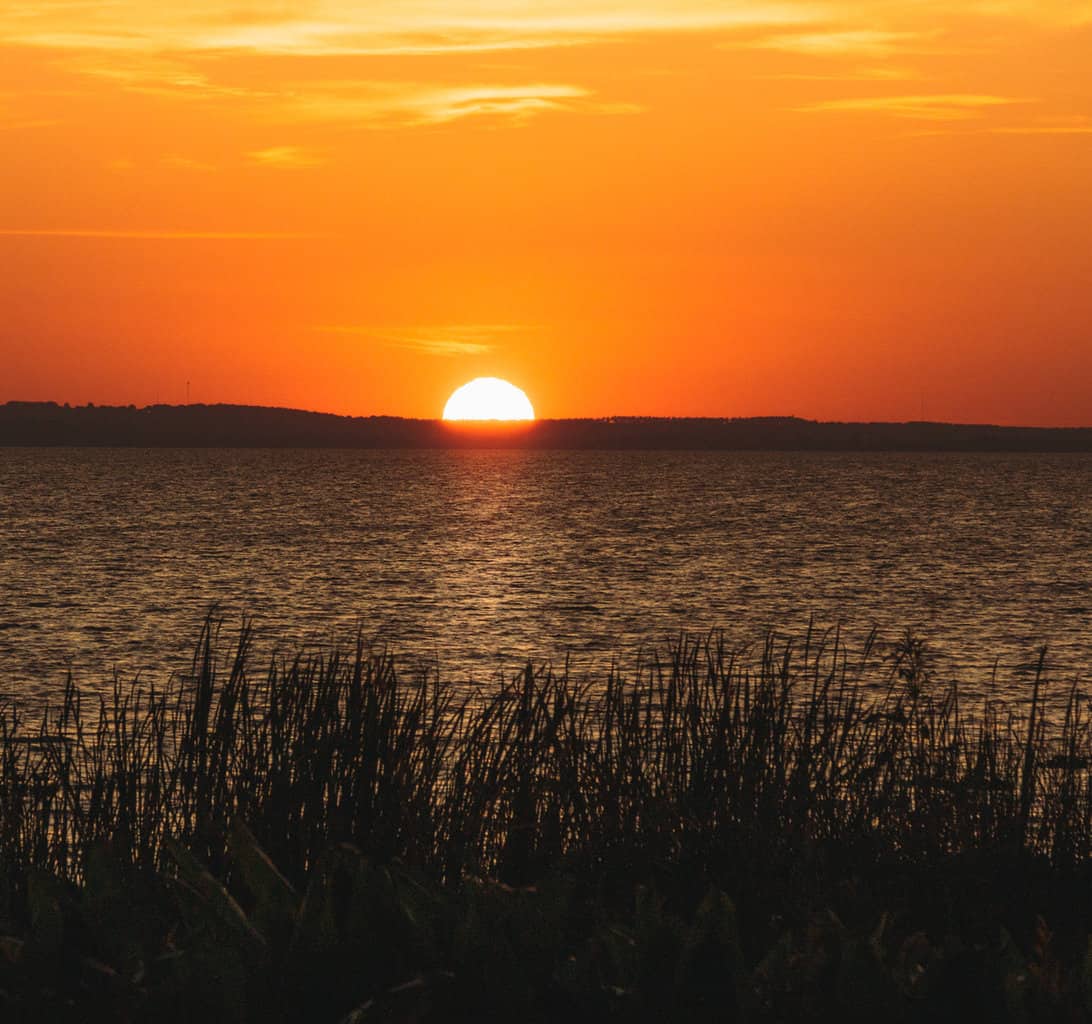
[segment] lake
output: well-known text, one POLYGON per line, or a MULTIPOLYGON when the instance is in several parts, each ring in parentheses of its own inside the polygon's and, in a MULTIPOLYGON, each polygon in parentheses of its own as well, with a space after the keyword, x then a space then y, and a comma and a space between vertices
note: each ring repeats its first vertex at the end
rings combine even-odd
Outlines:
POLYGON ((229 634, 249 615, 265 652, 352 642, 357 631, 413 661, 435 662, 450 681, 490 681, 530 659, 570 663, 580 673, 635 664, 639 652, 687 631, 722 629, 732 643, 759 640, 768 627, 787 637, 841 625, 850 644, 860 644, 874 625, 888 641, 911 629, 929 641, 939 678, 959 677, 970 694, 986 694, 995 671, 1000 693, 1021 696, 1039 645, 1048 643, 1054 679, 1085 678, 1092 667, 1092 455, 447 451, 35 449, 0 448, 0 694, 33 702, 57 694, 69 668, 86 687, 109 686, 113 671, 154 681, 186 668, 205 613, 215 604, 229 634))

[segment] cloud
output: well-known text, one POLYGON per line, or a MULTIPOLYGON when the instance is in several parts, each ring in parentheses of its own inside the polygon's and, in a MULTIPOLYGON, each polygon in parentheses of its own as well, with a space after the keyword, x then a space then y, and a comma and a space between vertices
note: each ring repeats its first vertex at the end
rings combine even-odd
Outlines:
POLYGON ((993 127, 987 130, 995 134, 1020 135, 1092 135, 1092 117, 1078 115, 1069 117, 1042 118, 1029 124, 993 127))
POLYGON ((276 96, 277 92, 226 85, 212 81, 206 74, 180 59, 147 54, 107 54, 95 53, 70 58, 62 64, 67 70, 112 82, 127 91, 186 99, 207 99, 236 98, 262 99, 276 96))
POLYGON ((1072 28, 1092 23, 1092 4, 1080 0, 872 0, 866 5, 836 0, 626 0, 538 0, 533 4, 503 0, 373 0, 364 5, 352 0, 235 0, 227 10, 216 0, 190 0, 185 5, 154 4, 144 0, 113 0, 97 3, 41 1, 0 5, 0 42, 55 49, 173 56, 234 53, 304 56, 419 56, 579 46, 649 35, 757 31, 817 26, 814 30, 766 40, 758 45, 800 52, 881 56, 914 44, 916 28, 945 19, 1015 20, 1051 28, 1072 28), (836 18, 839 27, 824 30, 836 18))
POLYGON ((300 169, 320 166, 326 162, 322 157, 312 152, 297 146, 276 146, 250 152, 248 156, 255 162, 270 167, 288 169, 300 169))
POLYGON ((1081 115, 1068 116, 1043 117, 1022 124, 996 125, 981 127, 955 127, 951 129, 925 131, 917 134, 928 135, 997 135, 1020 136, 1081 136, 1092 135, 1092 117, 1081 115))
POLYGON ((971 12, 986 16, 1013 18, 1040 22, 1047 25, 1063 27, 1076 27, 1092 23, 1092 3, 1075 0, 979 0, 968 5, 971 12))
POLYGON ((795 109, 807 112, 856 112, 885 114, 897 117, 922 120, 953 121, 964 120, 978 115, 986 109, 1020 103, 1028 101, 1014 98, 984 94, 934 94, 855 98, 824 101, 795 109))
MULTIPOLYGON (((826 74, 753 76, 839 81, 896 80, 920 77, 920 70, 878 66, 913 56, 955 56, 1009 49, 1034 30, 1069 31, 1092 22, 1092 3, 1083 0, 869 0, 868 5, 839 0, 591 0, 373 0, 236 0, 190 0, 185 4, 156 4, 143 0, 14 0, 0 6, 0 45, 51 49, 50 62, 130 91, 210 103, 225 99, 232 112, 264 122, 337 121, 382 126, 436 126, 470 118, 518 123, 549 113, 604 115, 636 112, 643 108, 591 92, 602 79, 583 76, 567 61, 563 82, 535 82, 545 72, 484 72, 481 60, 453 69, 455 61, 429 60, 429 56, 512 52, 522 62, 526 50, 609 44, 669 35, 700 34, 708 44, 831 59, 824 65, 804 66, 826 74), (360 60, 349 73, 369 80, 345 83, 345 57, 402 57, 401 61, 360 60), (502 84, 479 84, 496 76, 502 84)), ((969 94, 812 102, 806 111, 859 111, 933 122, 971 119, 988 105, 1016 101, 969 94)), ((249 158, 267 166, 314 166, 271 147, 267 158, 252 150, 249 158)), ((765 70, 782 70, 772 59, 765 70)))
POLYGON ((619 113, 634 110, 632 106, 603 104, 590 101, 591 91, 574 85, 541 83, 524 85, 443 85, 423 83, 362 82, 358 83, 334 83, 287 98, 270 112, 275 120, 374 122, 415 126, 436 125, 472 117, 500 118, 520 122, 544 113, 560 111, 581 111, 599 113, 619 113))
POLYGON ((162 164, 173 169, 189 171, 208 172, 215 170, 215 165, 195 158, 177 154, 168 154, 161 159, 162 164))
POLYGON ((447 356, 463 356, 483 354, 496 348, 503 337, 536 329, 528 325, 512 324, 456 324, 452 325, 409 327, 319 326, 313 329, 321 332, 365 337, 395 347, 407 349, 430 355, 447 356))
MULTIPOLYGON (((215 83, 204 73, 176 59, 157 56, 129 55, 119 58, 98 54, 75 57, 64 65, 70 70, 115 82, 127 91, 194 101, 218 101, 227 97, 253 108, 252 117, 277 122, 322 121, 349 121, 409 126, 435 125, 470 117, 490 117, 522 122, 538 114, 562 111, 601 114, 633 113, 641 109, 636 105, 591 100, 592 92, 577 85, 553 83, 509 84, 449 84, 420 81, 351 80, 323 79, 301 82, 281 81, 275 91, 215 83)), ((283 167, 317 166, 324 160, 295 147, 273 147, 249 154, 256 162, 283 167)))
POLYGON ((848 67, 840 71, 833 70, 828 73, 798 73, 788 72, 764 74, 755 77, 766 80, 842 82, 851 81, 905 81, 920 77, 918 73, 907 68, 884 66, 880 67, 848 67))
POLYGON ((541 0, 533 5, 517 5, 508 0, 479 0, 473 5, 445 0, 375 0, 365 6, 348 0, 308 0, 280 6, 243 2, 226 18, 221 5, 210 0, 193 0, 184 6, 152 5, 143 0, 117 0, 103 5, 43 2, 0 13, 0 39, 25 45, 65 49, 165 52, 231 51, 312 56, 418 55, 569 46, 642 34, 713 31, 811 22, 816 17, 813 3, 790 0, 763 2, 752 0, 631 0, 623 6, 604 0, 541 0))
POLYGON ((889 56, 921 41, 922 37, 919 33, 868 29, 844 29, 800 34, 773 35, 752 42, 748 45, 761 48, 778 50, 816 56, 853 56, 876 58, 889 56))

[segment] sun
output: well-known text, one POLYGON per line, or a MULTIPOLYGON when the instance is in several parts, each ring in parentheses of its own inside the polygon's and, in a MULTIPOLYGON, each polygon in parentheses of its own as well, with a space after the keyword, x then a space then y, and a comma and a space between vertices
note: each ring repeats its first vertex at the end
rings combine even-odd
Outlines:
POLYGON ((479 377, 455 390, 445 405, 442 418, 446 421, 483 420, 506 421, 526 421, 535 419, 534 410, 527 396, 521 389, 506 381, 495 377, 479 377))

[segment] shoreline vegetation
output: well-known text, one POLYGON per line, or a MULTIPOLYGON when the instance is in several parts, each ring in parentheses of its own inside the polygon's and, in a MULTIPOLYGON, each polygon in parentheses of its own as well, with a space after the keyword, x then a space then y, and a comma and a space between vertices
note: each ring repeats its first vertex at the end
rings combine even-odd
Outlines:
POLYGON ((681 640, 631 676, 612 674, 595 686, 533 664, 507 685, 467 699, 427 675, 402 677, 395 659, 364 648, 255 663, 246 627, 233 649, 208 622, 188 676, 162 685, 117 680, 110 698, 86 698, 70 683, 60 703, 33 722, 11 704, 0 709, 0 1007, 10 1020, 435 1022, 498 1020, 555 1021, 1080 1021, 1092 1019, 1092 710, 1087 695, 1049 679, 1041 659, 1024 709, 988 704, 972 717, 961 710, 958 689, 931 679, 924 644, 909 636, 889 650, 847 651, 836 634, 734 651, 715 636, 681 640))
POLYGON ((0 406, 0 446, 45 446, 402 448, 415 449, 504 448, 542 450, 660 450, 1092 452, 1092 427, 1050 428, 916 422, 892 423, 817 422, 794 417, 698 418, 615 417, 595 419, 539 420, 528 423, 456 423, 385 416, 353 417, 288 409, 233 405, 71 406, 48 402, 8 402, 0 406))

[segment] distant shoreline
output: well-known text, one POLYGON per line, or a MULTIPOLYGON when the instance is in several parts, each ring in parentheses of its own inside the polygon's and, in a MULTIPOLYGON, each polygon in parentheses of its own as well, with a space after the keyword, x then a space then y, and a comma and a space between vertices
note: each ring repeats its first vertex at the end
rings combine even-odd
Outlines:
POLYGON ((460 424, 385 416, 355 417, 279 408, 233 405, 69 406, 46 402, 9 402, 0 406, 0 446, 339 448, 350 449, 442 449, 501 448, 535 450, 690 450, 953 452, 1092 452, 1092 427, 1019 427, 921 422, 883 423, 818 422, 794 417, 714 418, 613 417, 598 419, 539 420, 528 424, 460 424))

